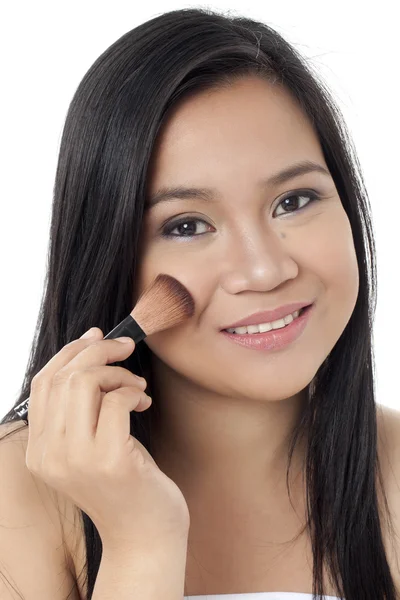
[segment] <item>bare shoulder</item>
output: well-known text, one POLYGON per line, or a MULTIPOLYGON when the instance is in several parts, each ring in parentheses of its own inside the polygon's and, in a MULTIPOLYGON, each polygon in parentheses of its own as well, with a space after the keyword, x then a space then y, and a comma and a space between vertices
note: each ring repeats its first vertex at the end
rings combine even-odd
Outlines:
POLYGON ((390 478, 390 472, 393 477, 399 476, 400 464, 400 411, 383 405, 377 404, 377 411, 378 446, 379 456, 386 475, 390 478))
POLYGON ((391 511, 396 511, 400 525, 400 411, 378 404, 377 407, 377 430, 378 438, 377 442, 378 450, 378 456, 383 479, 383 483, 391 511))
POLYGON ((381 405, 377 405, 378 454, 382 476, 382 482, 389 511, 389 520, 380 488, 377 486, 378 499, 380 504, 382 533, 390 569, 396 585, 400 590, 400 463, 400 411, 381 405))
MULTIPOLYGON (((84 565, 85 550, 79 511, 70 500, 59 494, 30 472, 26 466, 25 459, 30 429, 23 422, 0 424, 0 470, 2 485, 2 491, 0 495, 0 523, 1 527, 0 550, 1 572, 24 598, 43 598, 64 599, 79 600, 84 597, 82 588, 76 584, 80 572, 76 572, 76 565, 84 565)), ((0 577, 0 597, 4 598, 1 591, 4 577, 0 577)), ((10 593, 7 586, 5 590, 10 593)))

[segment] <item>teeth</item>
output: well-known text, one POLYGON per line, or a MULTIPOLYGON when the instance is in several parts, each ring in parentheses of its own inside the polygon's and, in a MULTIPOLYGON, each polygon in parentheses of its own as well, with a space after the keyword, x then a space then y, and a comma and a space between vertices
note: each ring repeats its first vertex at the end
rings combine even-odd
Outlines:
POLYGON ((260 333, 267 332, 273 329, 279 329, 284 327, 292 322, 296 318, 299 316, 300 310, 299 310, 281 319, 274 321, 270 323, 264 323, 257 325, 245 326, 234 328, 229 328, 226 330, 230 333, 245 334, 260 333))

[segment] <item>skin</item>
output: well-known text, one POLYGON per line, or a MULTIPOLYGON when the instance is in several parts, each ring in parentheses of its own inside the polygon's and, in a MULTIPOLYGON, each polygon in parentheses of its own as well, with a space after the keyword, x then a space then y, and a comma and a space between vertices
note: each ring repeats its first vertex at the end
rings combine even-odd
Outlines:
MULTIPOLYGON (((138 286, 134 301, 159 273, 171 274, 184 284, 195 298, 196 315, 179 326, 148 336, 145 342, 153 352, 152 373, 153 399, 162 414, 154 429, 156 442, 155 459, 161 469, 180 486, 194 515, 198 506, 222 506, 223 500, 235 499, 241 507, 265 506, 267 497, 278 511, 281 499, 287 496, 286 481, 288 438, 304 407, 307 387, 343 332, 356 304, 359 283, 358 268, 350 223, 332 178, 316 172, 306 174, 274 187, 258 188, 257 181, 301 160, 312 160, 327 168, 317 135, 299 106, 286 90, 257 77, 247 77, 224 89, 201 92, 175 106, 161 130, 153 156, 148 185, 148 198, 164 186, 216 187, 218 194, 214 202, 184 199, 162 202, 145 212, 138 286), (302 337, 281 351, 253 351, 229 341, 219 332, 222 327, 251 313, 297 301, 314 301, 314 312, 302 337), (195 236, 187 237, 184 225, 174 229, 172 239, 161 238, 162 224, 176 216, 192 219, 185 227, 195 236), (314 202, 294 198, 288 208, 281 200, 288 194, 305 189, 317 190, 322 199, 314 202)), ((298 476, 305 446, 301 443, 293 459, 293 478, 298 476)))

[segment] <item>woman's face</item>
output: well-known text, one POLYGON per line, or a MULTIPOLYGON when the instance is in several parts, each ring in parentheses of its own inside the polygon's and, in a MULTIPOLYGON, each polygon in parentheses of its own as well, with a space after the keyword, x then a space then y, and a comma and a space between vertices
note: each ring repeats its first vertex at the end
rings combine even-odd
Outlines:
POLYGON ((162 272, 180 280, 193 295, 196 305, 195 315, 180 325, 149 336, 145 341, 166 370, 185 383, 219 395, 265 401, 287 398, 307 387, 341 335, 352 314, 358 294, 358 268, 350 224, 331 176, 316 171, 303 174, 278 185, 258 183, 296 163, 309 160, 328 169, 317 137, 307 119, 288 92, 259 78, 251 77, 236 82, 229 88, 198 93, 174 108, 160 133, 155 150, 149 176, 147 202, 163 187, 214 188, 212 199, 173 198, 147 207, 144 220, 139 278, 134 300, 162 272), (251 350, 229 340, 221 331, 223 327, 255 312, 272 309, 297 301, 315 302, 314 310, 301 337, 279 351, 251 350), (320 200, 311 200, 307 192, 319 195, 320 200), (284 198, 299 194, 285 204, 284 198))

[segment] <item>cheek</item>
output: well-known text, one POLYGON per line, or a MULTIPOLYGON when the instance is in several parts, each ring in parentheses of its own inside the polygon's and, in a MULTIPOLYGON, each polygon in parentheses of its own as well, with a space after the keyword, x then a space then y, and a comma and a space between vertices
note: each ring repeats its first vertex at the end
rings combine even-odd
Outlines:
POLYGON ((333 211, 329 216, 329 226, 324 228, 318 241, 318 251, 315 249, 318 262, 318 273, 322 282, 325 283, 326 287, 339 298, 346 299, 352 304, 355 305, 358 293, 359 277, 357 258, 351 227, 347 215, 341 206, 337 211, 333 211))
POLYGON ((206 295, 211 293, 210 270, 208 262, 204 260, 204 254, 196 248, 195 244, 175 242, 173 241, 169 243, 157 244, 144 243, 138 253, 137 266, 135 277, 135 288, 132 298, 132 307, 136 304, 138 297, 146 290, 159 274, 163 273, 172 276, 182 283, 191 292, 196 304, 196 308, 204 305, 206 295))
POLYGON ((319 326, 325 335, 320 339, 324 348, 323 354, 327 356, 344 331, 356 305, 359 289, 359 275, 357 257, 350 223, 344 209, 340 206, 337 210, 331 211, 325 227, 320 228, 318 238, 314 239, 312 257, 310 257, 308 265, 311 273, 316 277, 320 285, 319 295, 321 299, 318 314, 319 326))

